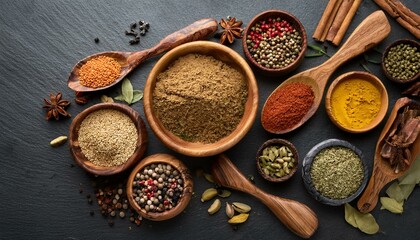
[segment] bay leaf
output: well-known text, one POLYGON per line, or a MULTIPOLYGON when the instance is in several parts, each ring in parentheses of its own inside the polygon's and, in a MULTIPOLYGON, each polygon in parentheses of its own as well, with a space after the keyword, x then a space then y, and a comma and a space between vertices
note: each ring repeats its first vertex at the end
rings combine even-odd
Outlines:
POLYGON ((125 101, 130 105, 133 99, 133 88, 131 83, 129 79, 127 78, 126 77, 123 81, 122 86, 122 94, 124 97, 125 101))
POLYGON ((353 227, 358 228, 354 215, 354 211, 356 211, 350 204, 346 203, 345 206, 345 218, 346 222, 353 226, 353 227))
POLYGON ((410 195, 414 189, 416 185, 417 184, 405 184, 403 185, 399 185, 403 194, 405 200, 407 200, 410 195))
POLYGON ((131 102, 132 105, 134 103, 137 102, 143 98, 143 92, 140 90, 133 90, 133 98, 131 102))
POLYGON ((420 153, 416 158, 416 159, 410 168, 405 175, 399 178, 400 185, 411 184, 419 184, 420 182, 420 153))
POLYGON ((116 100, 121 101, 125 101, 125 99, 123 95, 119 95, 113 98, 116 100))
POLYGON ((398 202, 400 202, 404 200, 404 195, 397 181, 395 181, 394 183, 387 188, 386 192, 389 197, 394 199, 398 202))
POLYGON ((368 213, 365 214, 361 213, 357 210, 355 210, 354 213, 354 217, 357 225, 359 229, 363 232, 367 234, 376 234, 379 230, 379 226, 376 221, 372 214, 368 213))
POLYGON ((399 202, 392 198, 386 197, 382 197, 381 196, 380 201, 382 205, 381 209, 385 209, 393 213, 400 214, 403 212, 403 201, 399 202))

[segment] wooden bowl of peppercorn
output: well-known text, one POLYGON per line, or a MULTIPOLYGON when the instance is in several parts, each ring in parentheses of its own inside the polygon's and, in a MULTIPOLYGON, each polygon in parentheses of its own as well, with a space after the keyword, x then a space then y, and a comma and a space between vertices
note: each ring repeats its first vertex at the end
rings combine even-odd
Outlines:
POLYGON ((167 147, 181 154, 196 157, 212 156, 224 152, 240 141, 251 128, 256 116, 258 105, 258 89, 255 77, 252 70, 244 59, 236 52, 230 48, 214 42, 204 41, 197 41, 181 45, 167 53, 157 62, 151 71, 145 84, 143 101, 145 114, 151 128, 155 134, 167 147), (200 61, 206 64, 196 64, 200 61), (228 74, 223 71, 233 72, 228 74))
POLYGON ((298 19, 288 12, 279 10, 268 10, 257 15, 252 19, 244 31, 242 41, 242 48, 247 60, 254 68, 258 72, 267 76, 283 76, 295 70, 303 61, 307 45, 307 37, 306 30, 298 19))
POLYGON ((405 39, 401 39, 392 43, 387 47, 383 53, 381 66, 383 71, 387 78, 394 82, 402 84, 414 82, 419 80, 420 76, 420 43, 415 40, 405 39))
POLYGON ((148 137, 145 125, 138 112, 126 105, 115 103, 101 103, 92 106, 79 113, 73 120, 69 129, 69 144, 71 153, 76 163, 84 169, 89 172, 96 175, 113 175, 124 171, 135 165, 142 157, 146 149, 148 142, 148 137), (119 119, 124 118, 125 123, 131 122, 135 125, 128 124, 132 127, 128 129, 122 128, 125 126, 116 121, 107 121, 105 116, 98 113, 111 113, 119 119), (126 152, 122 152, 127 146, 124 141, 130 136, 138 139, 129 145, 134 145, 126 152), (99 124, 103 123, 107 125, 93 127, 94 125, 89 126, 88 122, 94 122, 99 124), (120 159, 121 163, 115 161, 120 160, 115 156, 124 156, 128 158, 120 159), (87 129, 83 131, 83 139, 80 138, 80 129, 87 129), (82 124, 86 118, 90 119, 83 126, 82 124), (101 153, 101 155, 94 156, 95 153, 101 153), (102 157, 106 153, 110 157, 102 157), (110 132, 110 128, 117 131, 110 132), (104 160, 108 162, 101 162, 104 160))
POLYGON ((290 142, 286 140, 282 139, 270 139, 262 144, 262 145, 257 152, 256 162, 258 171, 263 178, 271 182, 282 182, 287 180, 293 176, 297 170, 298 166, 298 154, 297 150, 294 145, 290 142))
POLYGON ((188 169, 184 163, 169 154, 154 154, 143 159, 133 170, 128 178, 127 187, 127 197, 131 206, 143 217, 155 221, 163 221, 174 217, 181 213, 187 206, 193 194, 193 180, 188 169))

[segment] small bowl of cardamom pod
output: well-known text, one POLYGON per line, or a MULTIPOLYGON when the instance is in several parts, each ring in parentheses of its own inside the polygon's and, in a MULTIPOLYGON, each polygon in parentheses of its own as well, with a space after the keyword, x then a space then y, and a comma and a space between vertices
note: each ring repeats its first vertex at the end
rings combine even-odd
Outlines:
POLYGON ((417 81, 420 77, 420 43, 415 40, 405 39, 400 39, 390 44, 385 50, 382 56, 382 69, 387 78, 394 82, 403 84, 417 81))
POLYGON ((282 182, 287 180, 292 177, 297 170, 298 166, 298 154, 297 150, 294 145, 290 142, 286 140, 282 139, 270 139, 262 144, 262 145, 257 152, 256 163, 257 161, 257 169, 261 176, 265 179, 271 182, 282 182))

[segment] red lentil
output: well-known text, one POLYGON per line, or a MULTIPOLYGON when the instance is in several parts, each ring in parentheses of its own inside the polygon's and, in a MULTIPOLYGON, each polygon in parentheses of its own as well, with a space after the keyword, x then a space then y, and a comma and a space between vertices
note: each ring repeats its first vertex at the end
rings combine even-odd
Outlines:
POLYGON ((89 60, 80 68, 79 73, 79 80, 81 85, 92 88, 96 88, 108 86, 112 83, 119 77, 121 69, 121 65, 113 58, 105 56, 99 56, 93 58, 89 60))

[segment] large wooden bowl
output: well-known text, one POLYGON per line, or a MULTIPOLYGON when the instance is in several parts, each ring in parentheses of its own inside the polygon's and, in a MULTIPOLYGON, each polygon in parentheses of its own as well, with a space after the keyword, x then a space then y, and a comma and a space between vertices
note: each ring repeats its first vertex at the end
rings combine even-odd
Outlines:
POLYGON ((139 161, 143 155, 146 149, 148 141, 147 131, 146 130, 145 125, 138 112, 126 105, 114 103, 101 103, 92 106, 79 113, 73 120, 70 126, 69 133, 69 140, 70 150, 75 162, 88 172, 98 175, 111 175, 122 172, 131 167, 139 161), (78 138, 78 134, 81 124, 86 117, 91 113, 103 109, 111 109, 120 111, 130 117, 136 127, 138 135, 135 151, 126 162, 118 166, 106 167, 95 165, 86 158, 79 145, 78 138))
POLYGON ((248 61, 257 72, 267 76, 281 76, 286 75, 296 69, 302 62, 304 58, 305 53, 307 46, 307 36, 305 28, 297 18, 291 14, 285 11, 279 10, 269 10, 261 13, 255 16, 249 23, 244 31, 242 41, 242 45, 243 51, 248 61), (267 20, 269 18, 276 18, 279 17, 283 20, 285 20, 299 32, 302 38, 302 49, 295 61, 288 65, 284 67, 275 69, 263 66, 257 62, 248 50, 247 37, 251 31, 251 29, 254 25, 263 20, 267 20))
POLYGON ((227 47, 217 43, 204 41, 198 41, 190 43, 184 44, 172 50, 163 56, 154 66, 149 75, 145 86, 143 99, 145 115, 150 126, 155 134, 166 146, 179 153, 190 156, 197 157, 202 157, 215 155, 225 151, 233 146, 241 140, 251 128, 256 116, 258 105, 258 89, 254 75, 251 69, 244 59, 237 53, 233 50, 227 47), (180 57, 191 53, 196 53, 204 55, 212 56, 217 59, 222 61, 238 70, 244 76, 248 86, 248 97, 245 106, 245 110, 242 118, 235 130, 229 135, 214 143, 209 144, 205 144, 197 142, 188 142, 178 137, 165 128, 155 114, 153 108, 153 93, 156 83, 157 76, 168 68, 169 65, 180 57))
POLYGON ((161 221, 169 219, 174 217, 181 213, 187 206, 192 196, 193 192, 193 180, 188 169, 184 163, 177 159, 173 156, 166 154, 154 154, 143 159, 133 170, 130 175, 128 179, 127 186, 127 197, 131 205, 141 216, 150 220, 157 221, 161 221), (163 163, 168 164, 172 166, 180 172, 184 183, 183 193, 176 206, 170 210, 162 212, 147 212, 139 206, 133 197, 133 182, 137 173, 145 167, 153 163, 163 163))
POLYGON ((329 88, 325 98, 325 105, 327 113, 332 122, 338 127, 343 130, 352 133, 361 133, 366 132, 376 127, 384 118, 387 112, 388 106, 388 96, 387 91, 381 80, 374 75, 366 72, 353 71, 355 72, 349 72, 341 75, 333 81, 329 88), (339 123, 336 118, 333 112, 332 108, 331 97, 334 90, 337 86, 350 79, 360 79, 365 80, 369 82, 375 86, 379 91, 381 95, 381 104, 380 109, 377 115, 369 124, 362 128, 354 129, 356 128, 350 128, 339 123))

